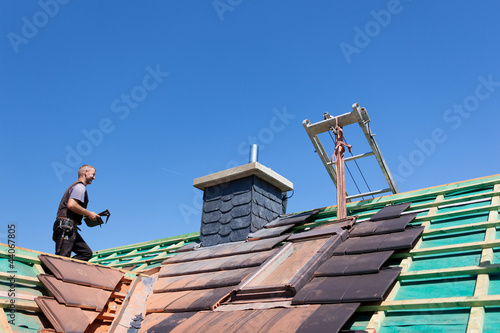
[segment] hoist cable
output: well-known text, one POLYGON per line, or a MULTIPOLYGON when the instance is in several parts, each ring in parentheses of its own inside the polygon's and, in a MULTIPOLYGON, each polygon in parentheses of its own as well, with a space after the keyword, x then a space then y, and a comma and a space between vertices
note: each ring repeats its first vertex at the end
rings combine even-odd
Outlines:
MULTIPOLYGON (((361 170, 356 160, 357 159, 352 160, 354 161, 365 183, 365 184, 370 192, 372 192, 372 191, 365 178, 364 175, 361 170)), ((345 138, 345 134, 344 136, 344 141, 347 145, 347 140, 345 138)), ((351 151, 351 156, 354 156, 352 152, 351 151)), ((372 197, 374 198, 373 194, 372 197)))
MULTIPOLYGON (((361 194, 361 192, 351 172, 348 166, 346 165, 348 164, 344 164, 344 165, 347 169, 348 173, 349 173, 351 178, 355 185, 357 189, 359 194, 361 194)), ((335 141, 331 133, 331 131, 328 131, 329 134, 334 144, 335 144, 335 141)), ((351 154, 352 156, 352 153, 351 154)))

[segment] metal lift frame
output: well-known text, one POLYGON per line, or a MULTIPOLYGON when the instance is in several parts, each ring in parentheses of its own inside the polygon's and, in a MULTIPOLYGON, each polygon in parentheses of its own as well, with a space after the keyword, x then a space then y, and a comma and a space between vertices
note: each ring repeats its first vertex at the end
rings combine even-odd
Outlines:
POLYGON ((337 173, 318 136, 319 134, 330 131, 337 125, 343 127, 351 124, 358 123, 362 130, 371 148, 370 152, 346 158, 345 162, 374 155, 389 186, 389 188, 349 196, 347 195, 346 199, 349 203, 353 199, 390 192, 397 194, 399 191, 386 162, 383 157, 379 147, 369 126, 370 119, 365 108, 361 108, 358 103, 352 105, 353 111, 336 117, 331 116, 327 119, 313 124, 307 119, 303 120, 303 125, 310 139, 327 171, 336 187, 337 187, 337 173))

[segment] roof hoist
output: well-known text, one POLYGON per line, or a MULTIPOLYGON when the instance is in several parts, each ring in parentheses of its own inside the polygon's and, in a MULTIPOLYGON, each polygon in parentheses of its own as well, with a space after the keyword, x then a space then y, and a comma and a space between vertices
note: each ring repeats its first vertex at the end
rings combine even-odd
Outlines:
MULTIPOLYGON (((354 199, 390 192, 394 194, 399 192, 398 188, 377 144, 369 126, 370 119, 365 108, 361 108, 357 102, 351 106, 353 111, 334 117, 325 112, 323 120, 313 124, 307 119, 303 121, 303 125, 315 149, 324 165, 334 184, 337 188, 337 205, 344 205, 354 199), (369 156, 375 157, 388 184, 388 188, 352 195, 348 195, 345 187, 345 182, 344 163, 369 156), (345 146, 351 151, 351 147, 344 142, 343 133, 343 127, 357 122, 361 128, 372 151, 355 156, 344 158, 345 146), (335 151, 331 159, 327 154, 318 136, 319 134, 331 131, 335 134, 335 151), (337 179, 342 175, 342 181, 337 179)), ((345 214, 345 208, 343 213, 338 212, 338 215, 345 214)))

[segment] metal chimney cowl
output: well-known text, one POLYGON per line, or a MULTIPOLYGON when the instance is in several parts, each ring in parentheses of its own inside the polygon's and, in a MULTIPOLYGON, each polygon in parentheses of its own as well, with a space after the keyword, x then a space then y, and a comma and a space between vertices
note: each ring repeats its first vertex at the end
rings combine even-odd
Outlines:
POLYGON ((200 239, 203 247, 226 243, 246 240, 249 234, 263 228, 265 224, 271 221, 281 214, 286 213, 286 201, 283 200, 285 192, 293 189, 292 183, 272 170, 255 161, 247 164, 199 178, 194 180, 193 186, 204 191, 203 200, 203 207, 200 231, 200 239))

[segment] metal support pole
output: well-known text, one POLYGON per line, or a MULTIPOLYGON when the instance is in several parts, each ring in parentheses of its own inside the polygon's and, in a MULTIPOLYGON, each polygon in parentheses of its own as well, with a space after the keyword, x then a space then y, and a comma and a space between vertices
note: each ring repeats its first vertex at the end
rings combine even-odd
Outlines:
POLYGON ((344 157, 345 147, 347 146, 350 151, 351 146, 344 143, 343 138, 343 132, 342 128, 337 126, 335 129, 335 159, 337 174, 337 220, 341 220, 347 218, 346 201, 345 177, 344 162, 344 157))

